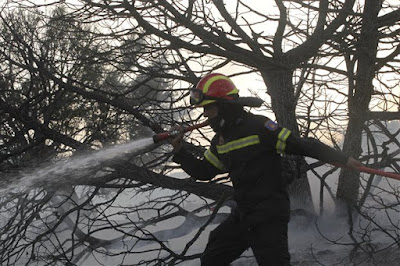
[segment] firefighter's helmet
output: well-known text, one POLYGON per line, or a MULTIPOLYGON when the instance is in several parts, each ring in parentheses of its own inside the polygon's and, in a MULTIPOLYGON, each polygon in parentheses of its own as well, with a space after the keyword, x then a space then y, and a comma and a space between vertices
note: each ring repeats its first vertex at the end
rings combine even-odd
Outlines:
POLYGON ((191 91, 190 96, 191 104, 198 106, 204 106, 211 103, 216 102, 226 102, 235 101, 239 97, 238 93, 240 93, 230 78, 222 74, 216 73, 212 73, 203 77, 191 91))

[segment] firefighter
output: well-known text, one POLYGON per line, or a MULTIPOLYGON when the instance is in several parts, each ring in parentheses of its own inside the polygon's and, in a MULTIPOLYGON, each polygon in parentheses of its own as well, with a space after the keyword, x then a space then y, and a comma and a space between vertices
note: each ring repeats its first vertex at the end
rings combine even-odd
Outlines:
POLYGON ((281 164, 282 154, 291 154, 307 156, 327 162, 341 164, 355 170, 362 164, 358 161, 314 139, 296 137, 289 129, 279 126, 273 121, 266 117, 253 114, 244 110, 243 106, 261 106, 261 100, 250 97, 244 98, 239 96, 239 92, 232 81, 227 76, 217 73, 212 73, 203 77, 190 92, 190 100, 193 105, 204 108, 204 116, 208 118, 210 126, 216 133, 211 142, 210 148, 204 153, 204 158, 199 159, 187 151, 181 144, 183 133, 171 141, 173 148, 174 156, 173 161, 180 164, 181 168, 192 177, 201 180, 210 180, 218 174, 228 173, 234 187, 234 199, 237 205, 228 218, 210 233, 209 241, 201 258, 201 265, 228 265, 240 256, 246 249, 251 248, 259 265, 290 265, 290 255, 288 251, 288 239, 287 235, 290 212, 290 205, 287 190, 287 181, 282 174, 281 164))

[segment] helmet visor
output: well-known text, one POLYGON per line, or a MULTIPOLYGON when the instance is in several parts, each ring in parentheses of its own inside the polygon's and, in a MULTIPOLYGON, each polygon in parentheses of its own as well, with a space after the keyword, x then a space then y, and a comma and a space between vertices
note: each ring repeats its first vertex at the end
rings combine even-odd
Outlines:
POLYGON ((198 105, 205 100, 205 96, 203 92, 201 90, 194 88, 190 90, 190 103, 193 105, 198 105))

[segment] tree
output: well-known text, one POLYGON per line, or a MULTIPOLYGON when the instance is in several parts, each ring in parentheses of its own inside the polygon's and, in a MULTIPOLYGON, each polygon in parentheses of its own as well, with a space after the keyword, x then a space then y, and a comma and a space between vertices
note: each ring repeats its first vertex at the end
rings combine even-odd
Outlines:
MULTIPOLYGON (((171 54, 168 66, 184 65, 176 68, 180 74, 185 66, 181 58, 173 55, 178 55, 189 52, 196 54, 195 58, 214 56, 217 65, 205 71, 221 68, 218 62, 232 62, 255 69, 264 80, 268 94, 271 98, 272 109, 279 123, 289 128, 296 134, 300 134, 296 119, 296 108, 302 86, 308 82, 302 80, 314 69, 326 68, 330 65, 321 61, 314 62, 319 58, 325 58, 324 44, 332 45, 336 42, 350 38, 359 39, 358 43, 373 42, 368 46, 378 48, 378 40, 369 33, 368 27, 375 26, 373 17, 376 21, 381 2, 366 3, 364 15, 361 19, 362 26, 358 27, 358 15, 352 11, 356 1, 324 1, 302 3, 297 1, 276 1, 276 10, 280 14, 274 17, 257 11, 240 1, 233 5, 226 4, 222 1, 207 3, 200 1, 189 1, 187 6, 181 3, 171 3, 167 1, 158 1, 156 5, 145 1, 137 1, 133 3, 126 1, 112 1, 113 5, 94 1, 81 1, 91 8, 81 15, 99 16, 105 18, 118 18, 122 16, 130 18, 135 26, 142 29, 153 53, 171 54), (261 32, 263 21, 275 20, 276 29, 274 34, 261 32), (294 72, 314 61, 309 70, 299 74, 300 85, 295 93, 294 72), (296 15, 300 12, 305 13, 309 20, 296 22, 296 15), (247 12, 257 18, 252 21, 242 13, 247 12), (361 28, 360 34, 347 27, 361 28), (353 18, 355 23, 346 21, 353 18)), ((359 114, 365 113, 370 102, 369 92, 363 93, 350 87, 349 100, 351 114, 348 135, 356 134, 345 139, 345 152, 358 158, 363 119, 358 118, 359 114), (359 107, 357 114, 353 119, 353 106, 359 107), (359 144, 347 145, 351 141, 359 144), (353 104, 354 100, 360 104, 353 104)), ((339 198, 343 198, 349 204, 354 204, 358 188, 355 174, 346 173, 341 176, 338 194, 339 198)), ((307 179, 302 179, 293 183, 291 191, 295 202, 302 202, 301 207, 309 206, 311 198, 307 179)), ((374 76, 374 71, 363 69, 372 65, 362 63, 356 71, 356 84, 371 83, 374 76)), ((386 22, 382 26, 388 28, 390 33, 396 32, 389 28, 397 25, 398 11, 397 7, 387 6, 388 12, 382 19, 386 22)), ((355 55, 362 60, 374 61, 375 55, 372 49, 368 52, 351 49, 345 52, 347 56, 355 55), (367 57, 363 55, 370 53, 367 57)), ((195 72, 191 69, 185 69, 182 76, 176 76, 175 79, 193 79, 195 72)), ((394 58, 399 52, 395 49, 388 59, 394 58)), ((292 172, 301 167, 292 165, 292 172)), ((360 84, 360 88, 367 87, 360 84)), ((352 64, 359 60, 355 59, 352 64)))
MULTIPOLYGON (((321 138, 338 146, 340 136, 347 128, 344 149, 356 157, 361 153, 361 135, 368 119, 383 120, 391 115, 398 119, 398 112, 387 112, 395 105, 399 106, 398 98, 385 94, 390 90, 393 96, 395 85, 387 80, 386 71, 397 75, 399 6, 388 2, 366 1, 277 1, 265 10, 243 1, 80 1, 81 5, 65 2, 49 18, 44 7, 17 0, 5 6, 10 12, 2 14, 0 65, 2 72, 0 103, 3 136, 1 166, 10 181, 20 177, 10 170, 25 168, 28 161, 35 164, 48 158, 59 160, 71 155, 70 160, 75 163, 83 160, 79 153, 138 137, 147 137, 177 123, 197 122, 200 118, 197 112, 187 112, 187 88, 195 84, 199 77, 211 71, 233 70, 231 76, 236 82, 255 77, 261 80, 271 102, 265 105, 267 112, 296 134, 321 138), (373 95, 372 81, 382 84, 381 93, 373 95), (376 58, 379 51, 386 52, 386 57, 376 58), (13 16, 15 10, 25 10, 13 16)), ((111 160, 66 174, 59 174, 56 184, 40 179, 29 194, 17 189, 2 201, 2 236, 7 236, 7 241, 3 241, 1 257, 4 263, 44 261, 50 263, 77 264, 90 254, 116 257, 122 253, 121 263, 128 262, 138 252, 157 255, 142 264, 173 264, 199 257, 199 251, 192 250, 206 226, 223 218, 225 214, 217 211, 232 191, 223 176, 210 185, 167 176, 176 166, 167 163, 170 156, 168 148, 160 147, 151 153, 127 155, 125 159, 111 160), (185 234, 199 227, 195 235, 178 253, 163 242, 176 236, 169 230, 150 230, 151 226, 168 220, 172 217, 183 217, 184 222, 179 227, 185 234), (194 198, 203 200, 206 204, 193 210, 186 205, 194 198), (138 200, 143 193, 148 197, 146 201, 132 204, 127 200, 127 194, 138 200), (105 239, 100 233, 120 232, 117 238, 105 239), (150 243, 155 244, 154 249, 135 250, 150 243), (217 206, 212 213, 206 210, 212 205, 217 206), (45 230, 37 230, 37 226, 44 226, 45 230), (194 227, 186 227, 191 221, 194 227)), ((365 195, 358 201, 358 175, 342 172, 337 196, 351 205, 364 203, 365 195)), ((294 180, 291 190, 293 199, 303 208, 312 209, 311 192, 306 178, 294 180)), ((374 157, 374 162, 384 167, 388 161, 379 160, 380 143, 370 136, 371 153, 362 153, 364 163, 374 157)), ((303 159, 296 159, 290 163, 293 172, 304 177, 310 168, 313 172, 321 163, 306 164, 303 159)), ((197 138, 188 138, 188 145, 201 155, 202 150, 194 145, 202 142, 197 138)), ((363 183, 362 192, 370 193, 371 179, 363 183)), ((321 176, 321 187, 325 186, 329 171, 321 176)), ((354 237, 355 247, 359 247, 359 239, 354 237)), ((389 164, 396 167, 392 159, 389 164)))
MULTIPOLYGON (((396 25, 399 17, 399 9, 386 14, 382 16, 378 15, 383 7, 381 1, 366 1, 365 5, 361 11, 361 16, 362 22, 360 32, 355 38, 354 49, 345 52, 349 76, 352 77, 349 81, 349 122, 344 142, 344 151, 355 157, 359 157, 362 151, 361 146, 362 133, 365 127, 365 123, 369 120, 372 110, 370 108, 372 96, 378 93, 374 88, 374 81, 380 72, 387 72, 386 68, 391 68, 392 63, 391 60, 399 55, 399 48, 385 48, 384 46, 387 41, 394 43, 398 42, 392 38, 393 32, 392 28, 396 25), (377 58, 378 49, 380 53, 389 53, 381 58, 377 58)), ((339 179, 338 196, 354 207, 358 201, 359 182, 356 173, 342 172, 339 179)), ((383 93, 392 94, 393 87, 385 88, 383 93)), ((393 112, 395 119, 400 117, 399 112, 393 112)), ((379 120, 385 120, 384 116, 388 114, 374 119, 379 120)), ((378 79, 378 83, 383 81, 378 79)), ((398 71, 393 72, 398 74, 398 71)))

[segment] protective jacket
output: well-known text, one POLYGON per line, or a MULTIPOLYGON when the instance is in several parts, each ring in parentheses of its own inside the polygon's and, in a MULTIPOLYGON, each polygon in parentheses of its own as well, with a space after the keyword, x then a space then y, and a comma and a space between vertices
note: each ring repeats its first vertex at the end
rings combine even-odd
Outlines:
POLYGON ((237 210, 241 220, 250 226, 273 219, 289 218, 290 205, 287 190, 287 182, 282 174, 282 153, 307 156, 326 162, 332 162, 342 164, 346 164, 348 156, 314 139, 296 137, 290 130, 281 127, 266 117, 243 112, 243 114, 221 132, 217 132, 211 142, 210 148, 205 153, 203 159, 198 159, 184 149, 175 154, 173 160, 181 165, 182 169, 192 177, 201 180, 210 180, 218 174, 228 173, 234 187, 234 198, 237 204, 237 210))

